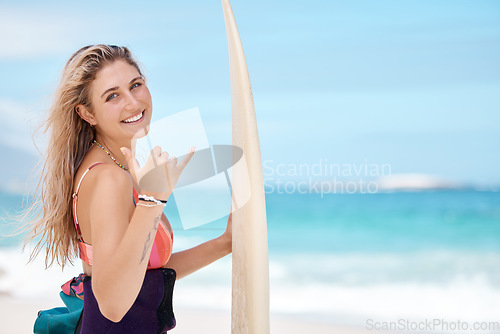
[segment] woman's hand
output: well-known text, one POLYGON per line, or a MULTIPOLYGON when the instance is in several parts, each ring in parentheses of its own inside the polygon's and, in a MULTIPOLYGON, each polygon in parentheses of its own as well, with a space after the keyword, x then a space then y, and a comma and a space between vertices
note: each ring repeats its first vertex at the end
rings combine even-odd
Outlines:
POLYGON ((168 262, 164 267, 174 269, 177 274, 177 279, 180 279, 229 254, 232 252, 232 213, 230 213, 227 222, 227 226, 225 232, 218 237, 195 247, 179 252, 173 253, 168 262))
POLYGON ((168 152, 163 152, 159 146, 155 146, 143 167, 140 167, 137 161, 130 150, 125 147, 121 148, 129 167, 130 173, 143 192, 153 193, 161 199, 166 200, 172 193, 182 172, 194 154, 194 146, 182 161, 177 165, 177 157, 169 157, 168 152))
POLYGON ((232 205, 231 207, 231 211, 229 215, 225 232, 221 235, 221 238, 225 240, 225 241, 229 246, 231 250, 232 246, 232 205))

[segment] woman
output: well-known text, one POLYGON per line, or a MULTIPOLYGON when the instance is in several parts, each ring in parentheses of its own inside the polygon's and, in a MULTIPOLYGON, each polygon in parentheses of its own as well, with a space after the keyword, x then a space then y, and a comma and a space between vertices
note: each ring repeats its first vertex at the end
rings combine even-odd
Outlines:
POLYGON ((46 125, 46 130, 50 130, 50 139, 41 182, 41 195, 42 213, 33 230, 32 237, 41 236, 41 241, 35 246, 34 257, 45 244, 47 250, 46 263, 49 267, 55 261, 63 266, 78 253, 83 262, 84 309, 81 321, 81 333, 162 333, 176 325, 171 310, 171 291, 175 280, 186 276, 231 252, 231 214, 225 232, 219 237, 191 249, 172 254, 172 228, 162 211, 183 169, 194 154, 194 147, 181 163, 156 147, 144 167, 139 168, 131 151, 132 139, 149 125, 152 114, 151 96, 139 67, 127 48, 108 45, 91 45, 78 50, 69 60, 64 69, 46 125), (153 186, 140 180, 147 172, 164 174, 153 186))

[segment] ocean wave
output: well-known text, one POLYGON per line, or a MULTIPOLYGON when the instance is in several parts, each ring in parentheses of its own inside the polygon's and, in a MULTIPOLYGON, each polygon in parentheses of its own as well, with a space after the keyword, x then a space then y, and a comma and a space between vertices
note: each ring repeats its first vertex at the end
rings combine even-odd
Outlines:
MULTIPOLYGON (((359 325, 363 319, 372 318, 388 319, 405 317, 414 319, 433 318, 470 318, 474 320, 493 320, 500 312, 500 292, 499 281, 500 255, 493 253, 423 252, 411 254, 377 254, 363 253, 341 254, 270 254, 270 310, 275 313, 298 314, 319 317, 340 323, 359 325)), ((68 266, 63 272, 57 267, 45 270, 43 256, 38 257, 33 263, 27 264, 28 255, 16 247, 0 249, 0 293, 6 293, 19 298, 39 298, 57 301, 61 284, 82 272, 80 263, 68 266)), ((229 310, 231 305, 231 255, 177 282, 174 297, 175 306, 182 307, 229 310)), ((182 242, 186 247, 198 239, 188 239, 182 242)))

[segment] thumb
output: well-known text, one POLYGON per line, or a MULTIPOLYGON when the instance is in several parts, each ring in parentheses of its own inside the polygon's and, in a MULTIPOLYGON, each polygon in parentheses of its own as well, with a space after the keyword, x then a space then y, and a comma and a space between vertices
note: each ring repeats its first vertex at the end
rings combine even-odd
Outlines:
POLYGON ((129 170, 136 170, 139 166, 137 160, 134 158, 132 153, 131 150, 126 147, 121 147, 120 149, 124 156, 126 161, 129 168, 129 170))
POLYGON ((127 163, 130 161, 132 155, 131 151, 127 148, 125 147, 121 147, 120 149, 124 156, 125 156, 125 161, 126 159, 127 163))

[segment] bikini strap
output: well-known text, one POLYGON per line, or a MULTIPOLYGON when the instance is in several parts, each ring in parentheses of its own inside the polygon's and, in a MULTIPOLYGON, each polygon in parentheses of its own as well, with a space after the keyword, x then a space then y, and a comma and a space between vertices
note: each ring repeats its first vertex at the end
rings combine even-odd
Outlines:
POLYGON ((80 179, 80 180, 78 184, 75 193, 73 194, 73 198, 75 198, 76 197, 78 193, 82 182, 87 173, 93 168, 98 165, 103 164, 105 164, 102 162, 98 162, 93 164, 89 167, 87 169, 84 173, 80 179))
POLYGON ((76 208, 76 204, 79 190, 82 182, 87 173, 93 168, 98 165, 103 164, 105 164, 102 162, 98 162, 93 164, 89 167, 87 169, 81 177, 76 189, 75 194, 74 192, 72 196, 73 198, 73 218, 78 238, 82 240, 83 241, 82 237, 81 232, 77 218, 76 208))

